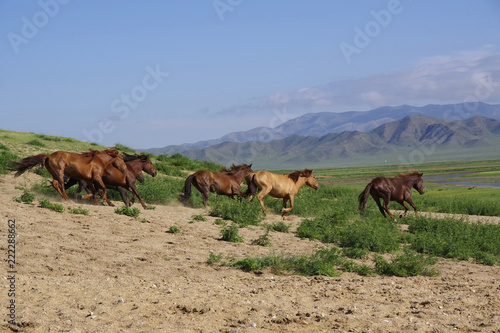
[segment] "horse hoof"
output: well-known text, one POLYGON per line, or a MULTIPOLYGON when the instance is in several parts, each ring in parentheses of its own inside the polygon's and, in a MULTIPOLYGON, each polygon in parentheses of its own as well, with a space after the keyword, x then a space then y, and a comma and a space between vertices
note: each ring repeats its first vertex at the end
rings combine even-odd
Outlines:
POLYGON ((402 214, 398 217, 400 218, 403 218, 404 216, 402 214))

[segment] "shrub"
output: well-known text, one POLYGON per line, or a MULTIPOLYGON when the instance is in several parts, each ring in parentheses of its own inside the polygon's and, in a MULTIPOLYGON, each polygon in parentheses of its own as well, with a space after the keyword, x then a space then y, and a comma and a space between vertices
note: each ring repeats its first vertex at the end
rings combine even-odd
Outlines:
POLYGON ((14 166, 9 162, 12 161, 18 161, 19 157, 13 153, 5 146, 2 146, 6 148, 4 149, 0 149, 0 174, 6 174, 14 168, 14 166))
POLYGON ((416 235, 411 247, 415 250, 422 253, 451 258, 466 260, 470 258, 477 258, 479 262, 490 263, 494 260, 497 263, 500 256, 500 226, 492 224, 475 224, 453 219, 414 218, 408 220, 410 232, 416 235))
POLYGON ((243 242, 243 238, 237 234, 239 234, 239 229, 237 225, 233 223, 229 226, 227 226, 223 229, 221 230, 222 240, 230 242, 243 242))
POLYGON ((62 205, 58 204, 51 203, 50 201, 46 199, 43 199, 39 201, 40 205, 41 208, 45 208, 53 210, 57 212, 62 212, 64 211, 64 207, 62 205))
POLYGON ((41 147, 45 147, 46 145, 41 141, 37 139, 33 139, 27 142, 27 144, 34 146, 41 147))
POLYGON ((69 208, 70 213, 74 214, 89 215, 90 215, 89 210, 81 207, 76 207, 78 208, 69 208))
POLYGON ((364 249, 369 251, 380 252, 388 252, 400 249, 400 241, 399 243, 400 233, 396 227, 396 226, 384 219, 371 219, 369 220, 357 220, 347 227, 343 228, 340 232, 340 245, 343 247, 351 247, 364 249))
POLYGON ((120 208, 116 208, 115 211, 116 214, 124 215, 132 217, 138 217, 140 213, 140 210, 137 208, 131 208, 124 205, 120 208))
POLYGON ((434 258, 423 255, 407 249, 403 253, 397 256, 389 263, 383 258, 380 256, 376 256, 374 260, 375 262, 375 271, 379 274, 384 275, 404 277, 421 275, 432 276, 438 275, 437 271, 428 267, 430 265, 434 265, 438 261, 434 258))
POLYGON ((271 242, 269 238, 269 230, 267 230, 265 234, 258 238, 251 241, 251 244, 254 245, 264 246, 268 247, 272 246, 271 242))
POLYGON ((14 201, 21 203, 22 202, 27 204, 31 204, 34 200, 35 198, 35 194, 25 190, 23 194, 18 198, 14 198, 14 201))
POLYGON ((256 202, 249 202, 246 200, 235 200, 225 196, 215 196, 211 202, 212 208, 208 215, 218 217, 227 220, 231 220, 240 226, 243 227, 250 225, 257 225, 262 219, 260 205, 256 202))
POLYGON ((269 232, 269 230, 279 232, 288 233, 290 229, 291 226, 287 224, 286 225, 283 221, 279 221, 274 223, 265 225, 266 228, 269 232))
POLYGON ((170 226, 169 231, 167 232, 175 234, 177 233, 181 233, 181 230, 176 226, 170 226))
POLYGON ((193 220, 200 221, 206 221, 207 219, 206 217, 200 214, 201 215, 193 215, 192 218, 193 220))

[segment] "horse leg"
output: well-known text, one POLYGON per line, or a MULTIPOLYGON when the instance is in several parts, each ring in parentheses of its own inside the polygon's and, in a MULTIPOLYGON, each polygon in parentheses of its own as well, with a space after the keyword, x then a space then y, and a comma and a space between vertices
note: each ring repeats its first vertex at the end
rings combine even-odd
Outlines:
POLYGON ((283 198, 282 218, 284 221, 285 219, 285 214, 289 212, 293 209, 294 205, 294 196, 289 196, 291 197, 287 197, 283 198), (288 208, 286 208, 286 205, 287 201, 290 201, 290 207, 288 208))
POLYGON ((209 194, 209 190, 208 188, 201 191, 201 193, 202 195, 204 208, 206 209, 208 205, 209 194))
POLYGON ((134 183, 132 183, 129 185, 132 190, 132 193, 137 196, 141 204, 144 209, 147 209, 147 207, 140 195, 134 183))
POLYGON ((267 210, 265 206, 263 201, 263 197, 268 194, 271 190, 273 188, 269 187, 263 187, 261 191, 257 196, 257 200, 258 199, 261 206, 265 215, 267 212, 267 210))
POLYGON ((415 215, 417 218, 418 214, 417 209, 412 199, 410 198, 412 197, 409 197, 405 199, 413 208, 415 212, 415 215))
POLYGON ((395 221, 396 221, 393 214, 389 211, 388 206, 390 202, 390 196, 387 196, 383 198, 384 201, 383 206, 384 210, 388 213, 389 217, 395 221))
POLYGON ((372 195, 373 198, 377 205, 379 209, 379 210, 384 217, 385 218, 387 217, 383 207, 382 206, 380 200, 381 199, 377 196, 372 195))
POLYGON ((102 190, 102 196, 103 202, 107 203, 110 206, 114 206, 114 205, 107 197, 107 191, 106 187, 101 178, 94 177, 94 186, 97 185, 96 191, 102 190))
POLYGON ((401 201, 396 201, 400 204, 405 208, 405 212, 401 215, 400 214, 400 218, 408 216, 407 215, 407 213, 409 209, 404 200, 399 200, 401 201))

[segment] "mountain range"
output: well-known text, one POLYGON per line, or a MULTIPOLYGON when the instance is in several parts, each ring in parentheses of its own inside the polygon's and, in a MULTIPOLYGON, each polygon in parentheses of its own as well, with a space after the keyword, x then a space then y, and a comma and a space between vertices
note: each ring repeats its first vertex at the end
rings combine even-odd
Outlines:
POLYGON ((218 139, 189 144, 145 150, 155 154, 167 154, 180 153, 195 159, 215 161, 223 164, 240 163, 254 163, 255 168, 282 169, 357 164, 369 163, 397 163, 428 160, 470 158, 499 157, 500 151, 500 105, 477 103, 473 105, 464 104, 444 105, 429 105, 422 107, 414 107, 406 105, 395 107, 383 107, 363 112, 354 111, 341 113, 327 112, 306 114, 288 121, 274 128, 256 128, 249 131, 231 133, 218 139))

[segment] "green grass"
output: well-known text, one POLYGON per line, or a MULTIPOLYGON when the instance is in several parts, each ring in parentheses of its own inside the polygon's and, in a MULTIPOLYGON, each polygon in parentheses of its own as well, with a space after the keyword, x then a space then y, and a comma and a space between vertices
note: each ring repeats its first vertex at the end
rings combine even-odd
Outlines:
POLYGON ((24 193, 19 197, 14 198, 14 201, 21 203, 31 204, 35 199, 35 194, 32 193, 26 190, 24 190, 24 193))
POLYGON ((406 220, 409 224, 409 232, 415 235, 411 248, 419 252, 447 258, 455 258, 461 260, 467 260, 470 258, 474 258, 479 262, 490 265, 494 265, 500 263, 500 226, 492 224, 478 224, 452 219, 414 218, 406 220))
POLYGON ((64 211, 64 207, 60 204, 51 203, 48 199, 43 199, 39 201, 40 207, 43 208, 49 209, 54 211, 62 213, 64 211))
POLYGON ((132 217, 138 217, 140 214, 140 210, 137 208, 131 208, 124 205, 124 206, 115 209, 115 213, 120 215, 124 215, 132 217))
POLYGON ((230 242, 234 242, 238 243, 243 242, 243 238, 239 235, 239 229, 238 225, 234 223, 230 225, 226 225, 221 231, 221 240, 230 242))
POLYGON ((210 199, 211 209, 209 213, 210 216, 219 217, 226 220, 230 220, 242 227, 245 227, 249 225, 258 225, 263 218, 260 207, 257 201, 249 202, 245 199, 240 200, 231 198, 224 196, 215 196, 210 199))
POLYGON ((76 207, 78 208, 69 208, 69 212, 73 214, 88 215, 86 216, 90 215, 90 214, 89 210, 81 207, 76 207))

